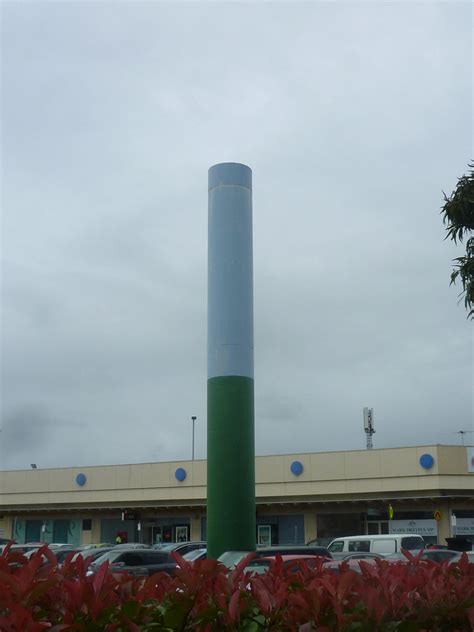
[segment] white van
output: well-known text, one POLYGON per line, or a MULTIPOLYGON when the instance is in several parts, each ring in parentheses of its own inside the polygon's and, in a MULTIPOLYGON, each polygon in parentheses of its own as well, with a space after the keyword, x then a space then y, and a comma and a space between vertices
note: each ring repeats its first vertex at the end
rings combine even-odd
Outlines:
POLYGON ((332 540, 327 549, 331 554, 333 558, 340 558, 350 554, 363 553, 375 553, 384 556, 399 552, 403 549, 410 551, 424 549, 425 545, 422 536, 415 534, 388 534, 384 535, 367 535, 340 537, 332 540))

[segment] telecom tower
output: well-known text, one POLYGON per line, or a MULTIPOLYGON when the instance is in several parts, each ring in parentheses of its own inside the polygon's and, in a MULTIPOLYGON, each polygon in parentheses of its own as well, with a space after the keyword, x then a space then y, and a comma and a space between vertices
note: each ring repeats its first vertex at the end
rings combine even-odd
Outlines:
POLYGON ((372 435, 375 434, 373 408, 363 407, 364 426, 364 430, 366 434, 367 442, 367 450, 372 449, 373 447, 372 435))

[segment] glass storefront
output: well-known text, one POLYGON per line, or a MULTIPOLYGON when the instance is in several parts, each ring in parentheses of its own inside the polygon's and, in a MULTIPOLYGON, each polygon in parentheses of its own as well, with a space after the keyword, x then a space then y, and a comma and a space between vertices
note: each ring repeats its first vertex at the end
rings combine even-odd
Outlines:
POLYGON ((144 517, 140 517, 137 515, 131 520, 117 518, 113 519, 102 519, 101 524, 101 541, 115 543, 118 534, 123 542, 138 542, 146 544, 161 544, 173 542, 182 542, 189 541, 190 537, 190 517, 166 517, 162 518, 144 517))
MULTIPOLYGON (((259 515, 256 519, 256 543, 260 545, 298 545, 305 544, 304 519, 304 514, 292 514, 290 515, 259 515)), ((206 516, 201 517, 201 539, 206 541, 207 533, 207 525, 206 516)))
POLYGON ((67 544, 79 544, 81 540, 81 519, 21 519, 17 518, 14 522, 13 531, 13 538, 19 543, 37 542, 67 544))
POLYGON ((396 512, 391 520, 388 515, 388 508, 373 509, 369 508, 366 513, 317 513, 317 524, 318 542, 326 544, 336 537, 359 535, 378 535, 411 533, 422 535, 427 545, 438 541, 438 526, 432 512, 415 511, 405 512, 396 512))

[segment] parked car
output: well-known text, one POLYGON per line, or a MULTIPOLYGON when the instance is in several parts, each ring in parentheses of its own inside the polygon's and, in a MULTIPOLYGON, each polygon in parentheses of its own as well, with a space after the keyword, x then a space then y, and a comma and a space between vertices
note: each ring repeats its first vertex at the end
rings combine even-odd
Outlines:
POLYGON ((259 547, 257 549, 257 554, 259 555, 269 553, 269 554, 302 555, 314 555, 326 557, 332 557, 326 547, 313 545, 273 545, 275 546, 259 547))
MULTIPOLYGON (((15 551, 19 551, 25 554, 38 550, 41 546, 45 546, 45 543, 37 543, 35 544, 16 544, 12 545, 10 550, 15 551)), ((6 545, 1 545, 0 550, 4 550, 4 549, 6 545)))
MULTIPOLYGON (((292 572, 298 572, 301 568, 303 563, 310 568, 315 567, 320 556, 312 555, 292 554, 294 555, 281 555, 282 562, 284 567, 292 572)), ((258 557, 250 561, 244 569, 244 572, 249 572, 252 574, 262 574, 268 571, 276 562, 278 554, 272 556, 258 557)))
POLYGON ((228 551, 219 556, 218 561, 225 565, 227 568, 232 569, 236 567, 240 561, 248 555, 253 553, 258 557, 265 557, 278 554, 283 555, 312 555, 331 558, 331 555, 325 547, 301 545, 302 546, 294 545, 285 546, 282 545, 278 546, 257 548, 257 551, 228 551))
POLYGON ((385 556, 401 551, 403 549, 410 551, 424 549, 425 545, 423 538, 417 534, 406 534, 402 535, 394 534, 388 534, 384 535, 367 535, 351 536, 336 538, 329 544, 328 549, 334 559, 341 559, 349 553, 358 552, 376 553, 385 556))
POLYGON ((150 549, 151 547, 150 545, 142 543, 131 542, 129 543, 122 543, 114 545, 114 548, 119 549, 150 549))
POLYGON ((183 556, 187 553, 196 549, 206 547, 206 541, 186 541, 188 542, 171 543, 161 544, 157 544, 153 545, 153 548, 167 553, 176 552, 183 556))
POLYGON ((351 570, 361 574, 361 568, 360 563, 362 562, 370 564, 375 564, 377 557, 375 556, 373 557, 362 558, 358 557, 349 557, 345 559, 334 559, 325 561, 323 565, 324 569, 330 570, 335 573, 340 574, 343 569, 351 570))
POLYGON ((71 555, 71 559, 77 553, 83 552, 83 548, 79 546, 73 547, 61 547, 57 550, 54 550, 53 552, 56 558, 58 565, 62 564, 69 555, 71 555))
POLYGON ((457 555, 452 557, 450 560, 450 563, 454 563, 459 562, 462 558, 463 555, 466 555, 468 560, 470 563, 474 563, 474 552, 472 549, 471 551, 457 552, 457 555))
POLYGON ((307 546, 321 546, 327 548, 330 543, 334 538, 330 537, 330 538, 325 537, 327 538, 316 538, 307 542, 307 546))
POLYGON ((112 550, 115 547, 99 547, 91 549, 87 548, 77 552, 73 558, 73 562, 77 559, 80 554, 84 560, 92 558, 92 562, 99 557, 112 550))
POLYGON ((43 546, 48 546, 50 550, 56 549, 62 547, 67 547, 72 545, 65 543, 50 543, 42 541, 43 542, 39 541, 35 542, 28 542, 21 545, 25 550, 36 549, 40 548, 43 546))
POLYGON ((425 560, 431 560, 440 563, 447 560, 450 560, 457 556, 459 552, 446 549, 431 549, 427 550, 424 550, 421 555, 421 558, 425 560))
MULTIPOLYGON (((36 550, 40 547, 38 546, 30 547, 29 545, 19 544, 12 544, 10 547, 10 551, 16 551, 21 553, 25 553, 31 549, 36 550)), ((6 549, 7 545, 3 544, 4 545, 0 545, 0 554, 6 549)))
POLYGON ((108 562, 110 572, 115 573, 122 573, 126 572, 132 575, 141 576, 151 575, 161 571, 172 575, 176 567, 176 563, 171 556, 171 553, 159 551, 151 549, 140 549, 134 548, 128 549, 119 547, 115 547, 108 552, 96 558, 91 564, 87 573, 89 575, 94 575, 104 562, 108 562))
MULTIPOLYGON (((58 565, 63 564, 67 556, 70 555, 72 556, 77 553, 83 550, 81 546, 63 546, 59 547, 54 547, 50 549, 56 559, 58 565)), ((30 558, 40 549, 31 549, 25 553, 25 557, 30 558)), ((49 564, 49 559, 43 553, 43 564, 49 564)))
MULTIPOLYGON (((429 560, 440 563, 447 560, 450 560, 458 555, 459 551, 454 551, 447 549, 426 549, 419 551, 409 551, 415 558, 419 555, 421 560, 429 560)), ((388 561, 397 561, 408 562, 409 560, 407 556, 402 552, 398 552, 385 557, 388 561)))
POLYGON ((194 562, 202 559, 206 559, 207 557, 207 548, 198 548, 187 552, 183 556, 184 559, 189 562, 194 562))
POLYGON ((376 553, 364 552, 356 552, 354 553, 349 553, 341 558, 339 559, 348 561, 349 560, 367 560, 384 559, 384 556, 376 553))

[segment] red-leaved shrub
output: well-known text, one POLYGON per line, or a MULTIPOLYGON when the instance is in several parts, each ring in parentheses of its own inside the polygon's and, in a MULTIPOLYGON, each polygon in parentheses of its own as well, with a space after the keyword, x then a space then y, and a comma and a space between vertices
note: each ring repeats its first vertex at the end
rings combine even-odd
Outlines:
POLYGON ((426 630, 441 632, 470 631, 474 629, 474 565, 465 556, 456 564, 426 562, 414 557, 409 563, 394 563, 381 559, 371 563, 360 561, 357 572, 344 563, 338 573, 325 567, 322 559, 313 569, 300 562, 298 571, 284 566, 280 557, 266 574, 252 576, 244 572, 246 559, 231 573, 214 560, 203 560, 190 564, 176 554, 178 566, 174 577, 161 573, 145 579, 133 578, 125 574, 112 574, 105 563, 95 575, 87 575, 89 563, 80 556, 72 563, 72 554, 59 566, 54 555, 45 545, 29 559, 7 547, 0 557, 0 632, 7 632, 115 632, 134 631, 167 632, 176 630, 212 632, 220 630, 254 632, 261 630, 288 631, 420 632, 426 630))

